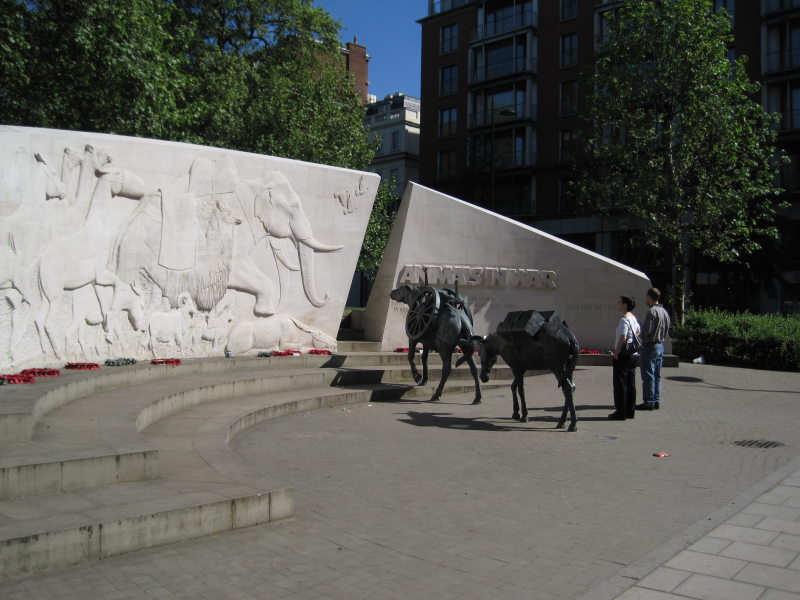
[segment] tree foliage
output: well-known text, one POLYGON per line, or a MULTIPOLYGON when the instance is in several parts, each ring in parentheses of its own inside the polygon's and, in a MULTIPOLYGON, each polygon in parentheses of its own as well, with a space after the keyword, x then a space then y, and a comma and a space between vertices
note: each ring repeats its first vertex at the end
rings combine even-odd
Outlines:
POLYGON ((774 120, 754 99, 760 85, 748 81, 744 68, 745 56, 730 61, 727 48, 732 40, 730 21, 725 12, 714 12, 708 0, 627 0, 609 20, 608 36, 593 69, 582 80, 589 93, 585 111, 587 160, 575 187, 581 199, 595 209, 627 218, 629 227, 640 229, 642 242, 663 250, 672 265, 676 305, 680 317, 687 285, 690 251, 721 262, 744 262, 760 249, 760 240, 778 235, 772 223, 776 204, 775 174, 782 159, 774 149, 774 120))
POLYGON ((389 181, 382 181, 379 186, 357 264, 356 270, 361 271, 369 281, 373 281, 380 266, 383 256, 396 216, 398 204, 400 200, 395 191, 397 182, 393 179, 389 181))
POLYGON ((2 0, 0 23, 0 122, 24 125, 124 134, 198 143, 293 158, 351 168, 366 168, 374 153, 363 128, 363 112, 338 54, 338 23, 309 0, 82 0, 2 0))

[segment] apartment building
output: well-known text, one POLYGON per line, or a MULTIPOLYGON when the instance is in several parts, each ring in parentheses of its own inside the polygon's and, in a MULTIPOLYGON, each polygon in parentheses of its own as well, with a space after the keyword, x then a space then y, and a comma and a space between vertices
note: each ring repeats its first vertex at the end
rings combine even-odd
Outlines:
POLYGON ((383 180, 396 180, 396 193, 401 196, 408 181, 419 181, 419 154, 420 114, 421 104, 419 99, 399 92, 387 96, 382 100, 369 103, 366 107, 365 125, 369 131, 370 140, 377 140, 378 147, 370 169, 379 174, 383 180))
POLYGON ((369 67, 368 62, 372 59, 367 53, 366 47, 358 43, 358 38, 355 36, 353 42, 348 42, 340 47, 340 53, 342 57, 344 66, 347 72, 353 74, 353 82, 354 90, 363 104, 367 104, 370 100, 368 74, 369 67))
MULTIPOLYGON (((422 126, 420 142, 420 180, 425 185, 501 213, 608 256, 643 269, 660 286, 670 278, 652 251, 627 244, 629 236, 614 219, 598 217, 573 204, 566 192, 579 134, 578 116, 582 100, 578 87, 579 73, 594 62, 598 40, 605 34, 607 14, 621 5, 625 0, 431 0, 422 20, 422 126)), ((750 305, 753 309, 800 311, 800 258, 794 249, 800 238, 800 170, 800 0, 714 0, 714 9, 725 8, 732 14, 735 40, 730 54, 748 56, 748 77, 763 82, 762 104, 784 116, 779 126, 779 143, 792 158, 792 164, 780 177, 793 206, 779 220, 782 238, 773 293, 756 294, 750 305)), ((720 293, 721 278, 714 265, 696 264, 696 298, 709 300, 720 293)))

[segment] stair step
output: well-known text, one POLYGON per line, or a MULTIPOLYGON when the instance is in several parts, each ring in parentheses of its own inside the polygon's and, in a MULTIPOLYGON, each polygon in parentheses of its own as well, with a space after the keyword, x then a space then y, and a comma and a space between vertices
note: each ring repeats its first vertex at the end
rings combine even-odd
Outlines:
MULTIPOLYGON (((348 342, 354 346, 345 354, 263 358, 252 357, 186 360, 179 368, 142 364, 75 373, 67 372, 59 379, 41 380, 32 386, 5 386, 1 393, 0 430, 0 580, 107 557, 134 550, 289 517, 294 513, 292 482, 275 481, 266 473, 252 471, 240 461, 229 445, 241 432, 272 418, 326 407, 378 401, 428 401, 441 376, 441 361, 436 353, 429 355, 428 384, 415 386, 405 353, 380 352, 375 342, 348 342), (22 435, 13 432, 13 419, 23 419, 27 431, 22 435)), ((470 371, 465 365, 452 370, 443 395, 471 394, 475 391, 470 371)), ((510 368, 498 363, 485 390, 510 385, 510 368)))
POLYGON ((102 559, 128 552, 288 518, 294 515, 294 499, 292 489, 260 490, 228 483, 204 484, 167 480, 127 483, 60 494, 0 502, 0 580, 13 578, 48 570, 102 559))
POLYGON ((379 342, 356 340, 343 340, 337 341, 338 353, 362 352, 381 352, 381 343, 379 342))

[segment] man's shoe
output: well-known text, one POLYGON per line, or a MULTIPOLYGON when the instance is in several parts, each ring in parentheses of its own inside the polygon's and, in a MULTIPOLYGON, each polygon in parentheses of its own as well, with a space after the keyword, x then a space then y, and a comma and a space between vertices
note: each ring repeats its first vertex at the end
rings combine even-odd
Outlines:
POLYGON ((608 419, 613 420, 619 420, 621 421, 626 419, 627 418, 623 415, 617 412, 614 412, 608 415, 608 419))
POLYGON ((635 406, 636 410, 643 410, 647 411, 654 410, 654 405, 649 403, 645 402, 635 406))
POLYGON ((657 403, 653 405, 653 407, 655 410, 659 410, 660 408, 660 403, 657 403))

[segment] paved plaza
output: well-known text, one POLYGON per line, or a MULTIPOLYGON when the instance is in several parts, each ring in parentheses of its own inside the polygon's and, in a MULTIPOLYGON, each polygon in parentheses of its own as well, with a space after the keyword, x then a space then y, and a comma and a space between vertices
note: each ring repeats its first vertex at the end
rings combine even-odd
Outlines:
MULTIPOLYGON (((583 366, 575 372, 578 433, 553 429, 564 400, 551 375, 526 380, 531 422, 513 423, 509 390, 487 390, 483 405, 471 406, 469 395, 446 395, 439 404, 406 400, 321 409, 268 422, 235 439, 239 457, 278 485, 295 488, 296 516, 290 520, 147 550, 0 584, 2 600, 50 598, 354 599, 667 599, 671 598, 781 600, 800 599, 800 375, 682 363, 678 369, 667 369, 663 410, 638 413, 634 421, 611 421, 611 368, 583 366), (735 445, 748 440, 774 442, 767 447, 735 445)), ((179 413, 145 431, 153 436, 179 413)))

